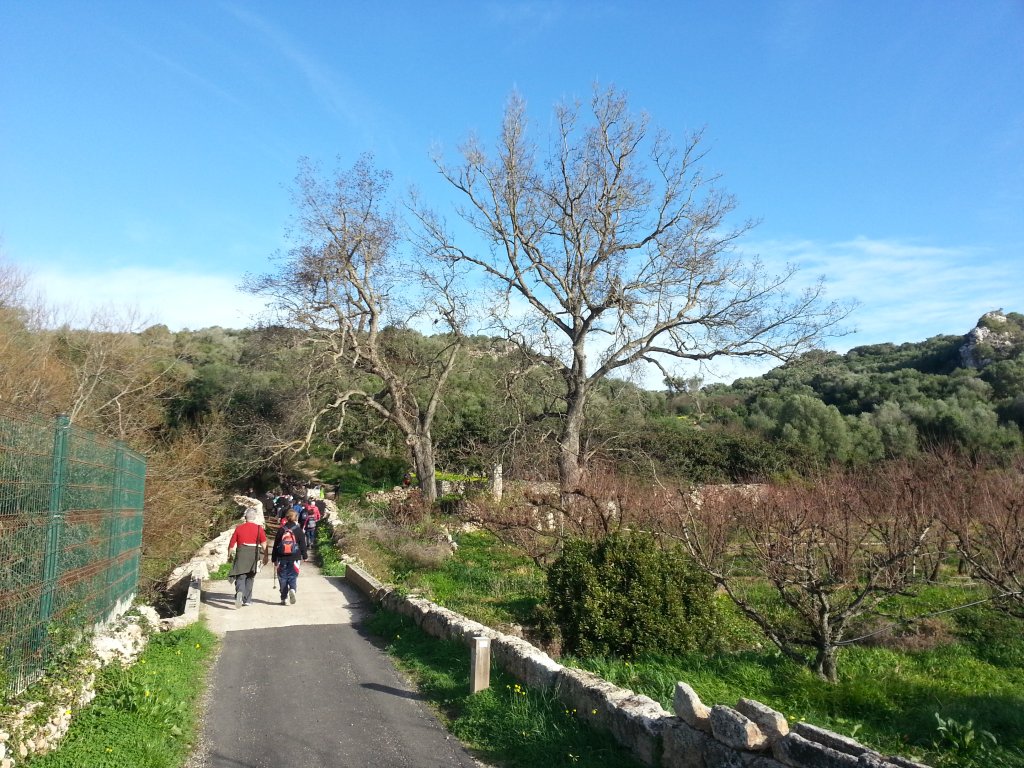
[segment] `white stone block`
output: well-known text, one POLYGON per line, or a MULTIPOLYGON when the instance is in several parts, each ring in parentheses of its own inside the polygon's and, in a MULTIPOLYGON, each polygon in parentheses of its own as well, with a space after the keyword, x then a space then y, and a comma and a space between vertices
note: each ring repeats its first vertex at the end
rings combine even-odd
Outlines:
POLYGON ((677 682, 673 699, 673 708, 677 716, 690 726, 707 733, 711 733, 710 714, 710 709, 702 703, 698 695, 691 686, 683 682, 677 682))

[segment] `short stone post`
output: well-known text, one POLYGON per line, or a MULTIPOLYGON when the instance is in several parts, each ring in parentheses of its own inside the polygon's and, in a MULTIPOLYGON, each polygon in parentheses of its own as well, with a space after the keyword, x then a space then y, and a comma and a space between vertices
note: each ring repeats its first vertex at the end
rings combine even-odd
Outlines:
POLYGON ((489 478, 490 490, 492 497, 495 501, 501 501, 503 493, 503 466, 499 463, 493 466, 492 471, 489 478))
POLYGON ((473 643, 471 649, 471 670, 470 691, 471 695, 488 688, 490 683, 490 638, 478 636, 473 638, 473 643))

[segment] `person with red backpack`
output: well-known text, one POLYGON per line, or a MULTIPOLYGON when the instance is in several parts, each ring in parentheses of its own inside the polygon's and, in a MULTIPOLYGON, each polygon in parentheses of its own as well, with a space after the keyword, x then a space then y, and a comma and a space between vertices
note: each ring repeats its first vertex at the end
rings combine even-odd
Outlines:
POLYGON ((297 580, 300 560, 304 561, 308 559, 306 540, 305 534, 297 521, 298 514, 291 508, 287 513, 276 534, 272 553, 280 588, 281 604, 296 603, 297 580))
POLYGON ((299 514, 298 521, 306 536, 307 546, 307 550, 310 551, 314 548, 316 540, 316 527, 321 518, 318 507, 313 503, 307 500, 303 505, 303 509, 299 514))

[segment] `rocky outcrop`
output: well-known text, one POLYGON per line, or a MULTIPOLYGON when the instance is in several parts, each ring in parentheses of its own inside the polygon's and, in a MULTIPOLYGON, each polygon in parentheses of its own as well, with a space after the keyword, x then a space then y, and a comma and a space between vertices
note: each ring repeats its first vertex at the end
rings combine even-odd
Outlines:
POLYGON ((976 327, 967 334, 959 350, 962 368, 979 369, 1012 353, 1022 342, 1022 332, 1000 311, 1000 310, 987 313, 980 318, 976 327))

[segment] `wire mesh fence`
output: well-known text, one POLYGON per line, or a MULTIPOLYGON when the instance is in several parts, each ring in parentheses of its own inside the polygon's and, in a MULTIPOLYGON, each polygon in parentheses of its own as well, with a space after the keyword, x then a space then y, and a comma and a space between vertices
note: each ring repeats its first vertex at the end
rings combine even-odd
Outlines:
POLYGON ((109 617, 118 607, 131 601, 137 587, 142 538, 145 459, 122 444, 74 427, 64 415, 52 419, 2 408, 0 412, 0 631, 4 647, 0 686, 6 696, 21 690, 47 666, 77 632, 109 617))

